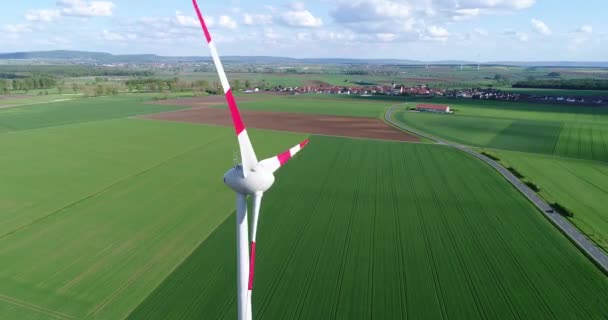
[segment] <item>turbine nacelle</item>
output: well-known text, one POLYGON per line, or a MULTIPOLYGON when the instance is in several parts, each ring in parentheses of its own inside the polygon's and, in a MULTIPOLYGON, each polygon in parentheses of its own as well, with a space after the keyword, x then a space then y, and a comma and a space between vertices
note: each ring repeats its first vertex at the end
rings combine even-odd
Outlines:
POLYGON ((274 174, 270 171, 265 169, 260 163, 254 169, 249 171, 245 176, 243 173, 243 166, 239 164, 226 172, 224 176, 224 183, 233 190, 238 193, 248 195, 254 194, 258 192, 265 192, 271 187, 275 180, 274 174))

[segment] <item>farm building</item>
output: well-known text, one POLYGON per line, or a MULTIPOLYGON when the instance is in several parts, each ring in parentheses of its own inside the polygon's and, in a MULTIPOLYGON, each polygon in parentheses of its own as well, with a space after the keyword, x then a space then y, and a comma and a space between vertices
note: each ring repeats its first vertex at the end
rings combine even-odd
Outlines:
POLYGON ((433 112, 440 113, 451 113, 450 107, 448 105, 430 104, 418 104, 416 107, 417 112, 418 111, 433 112))

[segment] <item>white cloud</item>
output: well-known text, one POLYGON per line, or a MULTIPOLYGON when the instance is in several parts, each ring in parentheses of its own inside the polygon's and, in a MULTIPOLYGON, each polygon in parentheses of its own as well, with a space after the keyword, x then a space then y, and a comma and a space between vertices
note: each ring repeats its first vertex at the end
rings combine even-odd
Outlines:
MULTIPOLYGON (((177 10, 175 16, 176 22, 179 26, 195 28, 200 28, 200 22, 195 18, 191 16, 184 15, 182 12, 178 11, 177 10)), ((205 23, 210 24, 211 21, 208 19, 206 19, 205 23)))
POLYGON ((488 31, 482 28, 476 28, 473 30, 476 35, 483 36, 487 36, 489 35, 488 31))
POLYGON ((450 33, 445 28, 436 26, 432 25, 434 26, 427 27, 426 30, 426 35, 425 39, 430 40, 446 41, 450 35, 450 33))
POLYGON ((95 1, 73 0, 58 0, 57 5, 62 8, 61 10, 62 14, 68 16, 86 17, 101 16, 112 16, 115 5, 112 1, 95 1))
POLYGON ((366 21, 382 20, 389 18, 400 18, 402 19, 410 17, 411 11, 410 5, 406 3, 400 3, 395 1, 385 0, 355 0, 353 1, 342 1, 336 10, 331 12, 332 17, 339 23, 348 23, 366 21))
POLYGON ((305 9, 303 4, 299 3, 293 4, 291 9, 289 9, 281 15, 281 21, 285 24, 289 26, 296 27, 312 27, 310 28, 318 27, 322 27, 323 23, 322 19, 316 17, 309 11, 305 9))
POLYGON ((29 21, 39 21, 48 22, 56 20, 61 17, 61 13, 59 10, 51 9, 40 9, 36 10, 29 10, 25 15, 25 19, 29 21))
POLYGON ((245 13, 243 16, 243 23, 246 25, 267 25, 272 24, 272 16, 270 15, 258 14, 251 14, 245 13))
POLYGON ((482 11, 478 8, 472 8, 468 9, 458 9, 454 10, 454 12, 453 19, 457 21, 465 20, 470 19, 476 17, 480 15, 482 11))
MULTIPOLYGON (((535 0, 460 0, 462 1, 455 2, 459 7, 464 9, 477 8, 483 8, 487 9, 491 8, 502 9, 514 9, 519 10, 529 8, 535 4, 535 0)), ((450 2, 454 2, 449 0, 448 0, 450 2)))
POLYGON ((219 19, 218 25, 221 27, 229 29, 236 29, 237 27, 237 23, 230 17, 225 15, 221 15, 219 19))
POLYGON ((378 40, 385 42, 391 42, 397 39, 398 35, 393 33, 377 33, 376 36, 378 40))
POLYGON ((535 31, 543 35, 549 35, 552 33, 550 29, 543 21, 533 18, 531 21, 531 23, 535 31))
POLYGON ((593 33, 593 27, 590 25, 583 25, 576 30, 578 31, 576 32, 589 34, 593 33))
POLYGON ((31 26, 27 24, 6 24, 3 29, 6 32, 15 34, 27 32, 31 32, 32 30, 31 26))
POLYGON ((503 35, 518 40, 522 42, 528 42, 529 38, 529 34, 516 31, 508 30, 504 32, 503 31, 503 35))
POLYGON ((103 30, 101 35, 102 39, 109 41, 122 41, 126 39, 123 35, 117 33, 111 32, 107 30, 103 30))

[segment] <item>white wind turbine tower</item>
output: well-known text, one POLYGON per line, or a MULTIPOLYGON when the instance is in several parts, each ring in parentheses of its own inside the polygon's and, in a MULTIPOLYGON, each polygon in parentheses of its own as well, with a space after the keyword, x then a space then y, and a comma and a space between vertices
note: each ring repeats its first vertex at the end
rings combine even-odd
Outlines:
POLYGON ((308 143, 308 139, 286 151, 274 157, 258 161, 238 109, 218 54, 196 0, 192 0, 196 12, 211 52, 212 57, 222 84, 237 136, 239 145, 242 163, 228 170, 224 176, 224 183, 236 192, 236 201, 237 213, 236 217, 237 229, 237 280, 238 302, 238 320, 252 320, 251 297, 254 271, 257 225, 262 197, 264 192, 268 190, 274 182, 274 173, 308 143), (253 216, 252 223, 251 258, 249 255, 248 240, 247 195, 253 196, 253 216))

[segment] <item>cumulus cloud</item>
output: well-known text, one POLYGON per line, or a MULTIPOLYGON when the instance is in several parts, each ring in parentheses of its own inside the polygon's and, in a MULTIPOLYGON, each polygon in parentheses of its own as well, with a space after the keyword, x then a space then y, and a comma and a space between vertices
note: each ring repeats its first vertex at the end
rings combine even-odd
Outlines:
POLYGON ((245 13, 243 16, 243 23, 246 25, 267 25, 272 24, 272 16, 270 15, 258 14, 251 14, 245 13))
POLYGON ((393 33, 378 33, 377 32, 376 37, 379 41, 386 42, 391 42, 397 39, 398 35, 393 33))
POLYGON ((487 36, 489 35, 488 31, 482 28, 476 28, 473 30, 474 34, 481 36, 487 36))
POLYGON ((549 35, 553 32, 550 29, 543 21, 533 18, 531 21, 531 23, 535 31, 543 35, 549 35))
POLYGON ((331 16, 339 23, 348 23, 366 21, 380 20, 388 18, 408 18, 411 13, 411 8, 409 4, 386 0, 354 0, 356 1, 341 2, 337 9, 331 12, 331 16))
POLYGON ((121 41, 126 40, 126 37, 118 33, 112 32, 107 30, 103 30, 101 36, 101 37, 103 40, 112 41, 121 41))
POLYGON ((115 6, 114 2, 108 1, 95 1, 73 0, 60 0, 56 3, 61 9, 61 14, 68 16, 84 17, 103 16, 109 16, 113 15, 113 10, 115 6))
POLYGON ((237 28, 237 24, 231 17, 224 15, 223 15, 219 17, 218 25, 221 27, 229 29, 235 29, 237 28))
POLYGON ((289 9, 281 14, 281 20, 285 25, 295 27, 301 27, 314 28, 323 26, 323 22, 321 18, 316 17, 300 3, 296 3, 289 9))
MULTIPOLYGON (((175 18, 176 22, 179 26, 195 28, 199 28, 200 26, 200 22, 195 18, 191 16, 184 15, 181 11, 176 11, 175 18)), ((207 18, 205 23, 210 24, 211 21, 207 18)))
POLYGON ((435 25, 426 28, 426 34, 425 39, 430 40, 446 41, 450 35, 450 34, 447 29, 443 28, 444 27, 434 26, 435 25))
POLYGON ((503 32, 503 35, 508 37, 511 38, 518 40, 522 42, 527 42, 529 39, 529 35, 526 33, 524 33, 516 31, 510 30, 506 30, 508 31, 503 32))
POLYGON ((535 0, 463 0, 456 2, 449 0, 445 0, 442 2, 451 2, 455 3, 460 7, 464 9, 476 8, 485 9, 493 8, 500 9, 514 9, 518 10, 525 9, 531 7, 535 4, 535 0))
POLYGON ((56 20, 61 17, 61 13, 59 10, 53 9, 40 9, 36 10, 29 10, 25 15, 25 19, 29 21, 39 21, 48 22, 56 20))
POLYGON ((31 26, 27 24, 6 24, 3 29, 6 32, 15 34, 27 32, 31 32, 32 30, 31 26))
POLYGON ((584 25, 580 27, 577 30, 578 33, 582 33, 589 34, 593 33, 593 27, 590 25, 584 25))

